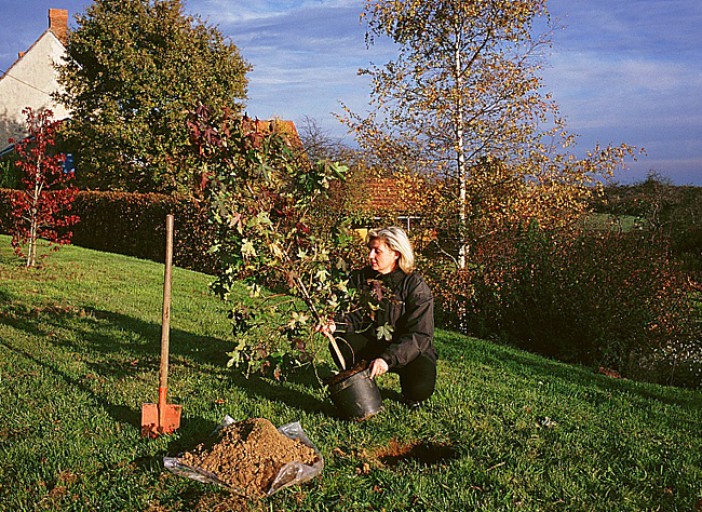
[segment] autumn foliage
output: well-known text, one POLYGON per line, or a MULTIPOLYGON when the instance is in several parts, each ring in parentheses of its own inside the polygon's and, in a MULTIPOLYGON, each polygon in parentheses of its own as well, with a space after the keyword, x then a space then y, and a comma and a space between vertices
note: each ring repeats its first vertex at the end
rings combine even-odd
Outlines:
POLYGON ((11 216, 13 220, 11 228, 12 245, 18 255, 25 258, 27 268, 37 265, 37 239, 42 238, 48 240, 56 250, 61 244, 70 243, 72 235, 71 227, 80 219, 72 213, 72 205, 75 195, 75 188, 71 186, 73 171, 65 171, 63 164, 65 158, 63 154, 53 152, 58 122, 53 120, 53 113, 46 109, 37 111, 27 108, 22 111, 26 116, 28 136, 20 141, 13 141, 18 156, 16 164, 21 171, 21 193, 13 196, 11 216))

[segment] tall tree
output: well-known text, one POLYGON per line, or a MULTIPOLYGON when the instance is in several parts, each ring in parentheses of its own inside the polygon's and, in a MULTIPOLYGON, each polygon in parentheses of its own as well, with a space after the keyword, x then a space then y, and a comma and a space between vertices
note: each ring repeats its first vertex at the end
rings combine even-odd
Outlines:
POLYGON ((181 0, 95 0, 77 20, 78 28, 70 34, 67 49, 67 62, 60 70, 60 79, 67 91, 60 97, 73 113, 66 130, 70 146, 76 154, 77 179, 81 185, 99 189, 118 189, 130 191, 187 192, 194 186, 187 158, 188 135, 185 122, 188 112, 201 102, 217 110, 227 108, 237 112, 242 110, 247 88, 246 74, 250 69, 233 43, 225 39, 217 29, 206 25, 200 19, 184 14, 181 0))
POLYGON ((630 148, 625 146, 598 148, 582 161, 565 152, 574 139, 565 130, 554 100, 542 92, 540 51, 549 46, 550 22, 545 0, 399 0, 391 2, 366 0, 363 16, 367 24, 367 40, 372 44, 376 38, 390 38, 397 46, 398 56, 381 67, 373 66, 360 72, 371 78, 371 114, 363 117, 347 110, 346 120, 363 146, 396 171, 434 173, 441 178, 445 198, 451 201, 453 216, 436 218, 452 220, 444 231, 452 233, 454 258, 459 268, 464 268, 471 243, 477 237, 488 236, 506 222, 514 222, 517 217, 548 216, 552 222, 582 208, 582 198, 592 192, 584 184, 592 184, 597 176, 611 174, 630 148), (537 31, 535 26, 543 20, 545 30, 537 31))

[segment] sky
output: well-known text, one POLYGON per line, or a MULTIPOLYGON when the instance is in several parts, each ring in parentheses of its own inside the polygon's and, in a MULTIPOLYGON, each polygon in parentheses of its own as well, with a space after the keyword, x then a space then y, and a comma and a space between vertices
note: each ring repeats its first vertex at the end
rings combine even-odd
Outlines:
MULTIPOLYGON (((544 57, 543 91, 552 93, 571 133, 577 134, 576 154, 582 155, 597 145, 624 143, 644 149, 646 153, 615 176, 619 183, 642 181, 652 171, 679 185, 702 185, 702 0, 550 0, 547 5, 559 28, 553 34, 554 45, 544 57)), ((368 48, 365 43, 365 28, 360 19, 364 0, 184 0, 186 11, 215 26, 238 46, 245 59, 254 67, 249 77, 249 95, 246 111, 252 117, 289 119, 300 125, 310 118, 331 137, 353 145, 353 140, 332 114, 342 112, 342 102, 360 114, 368 110, 369 80, 356 74, 358 69, 374 64, 381 65, 395 56, 392 47, 385 42, 368 48)), ((48 8, 69 9, 69 26, 75 27, 74 15, 83 12, 91 2, 86 0, 0 0, 0 70, 9 69, 20 51, 25 51, 46 30, 48 8)))

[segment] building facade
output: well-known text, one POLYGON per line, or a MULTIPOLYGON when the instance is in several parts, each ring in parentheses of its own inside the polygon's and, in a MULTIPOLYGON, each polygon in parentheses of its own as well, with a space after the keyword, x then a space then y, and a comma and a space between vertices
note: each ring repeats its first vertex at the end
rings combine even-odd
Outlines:
POLYGON ((9 146, 8 138, 21 138, 27 135, 25 117, 22 110, 28 106, 35 110, 47 108, 52 110, 56 121, 67 118, 69 114, 65 107, 53 99, 52 94, 63 91, 57 80, 58 73, 54 66, 64 63, 66 48, 66 41, 68 29, 68 11, 61 9, 49 9, 49 27, 26 52, 21 52, 15 62, 0 78, 0 152, 9 146))

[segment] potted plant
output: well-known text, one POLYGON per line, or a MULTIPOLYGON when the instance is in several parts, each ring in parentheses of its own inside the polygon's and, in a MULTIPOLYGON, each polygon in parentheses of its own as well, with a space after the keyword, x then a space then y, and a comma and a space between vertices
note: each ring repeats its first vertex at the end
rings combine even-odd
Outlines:
MULTIPOLYGON (((229 364, 243 367, 247 375, 259 371, 269 371, 278 380, 293 366, 310 364, 316 368, 315 363, 323 358, 329 344, 343 362, 336 338, 323 339, 319 329, 329 318, 360 305, 355 290, 349 289, 349 262, 357 259, 361 244, 351 228, 351 221, 332 209, 324 209, 332 185, 344 179, 348 168, 337 163, 324 161, 311 164, 295 152, 289 140, 275 133, 261 133, 255 124, 224 114, 216 119, 207 107, 201 107, 191 114, 189 121, 191 138, 201 166, 200 173, 206 183, 204 190, 209 205, 210 219, 216 229, 216 241, 212 249, 220 263, 213 289, 221 298, 233 300, 229 314, 236 340, 229 354, 229 364), (232 289, 243 284, 248 288, 248 299, 236 299, 232 289)), ((361 385, 376 390, 369 394, 379 400, 376 384, 367 378, 361 385)), ((347 414, 343 416, 356 418, 357 413, 347 414)))

